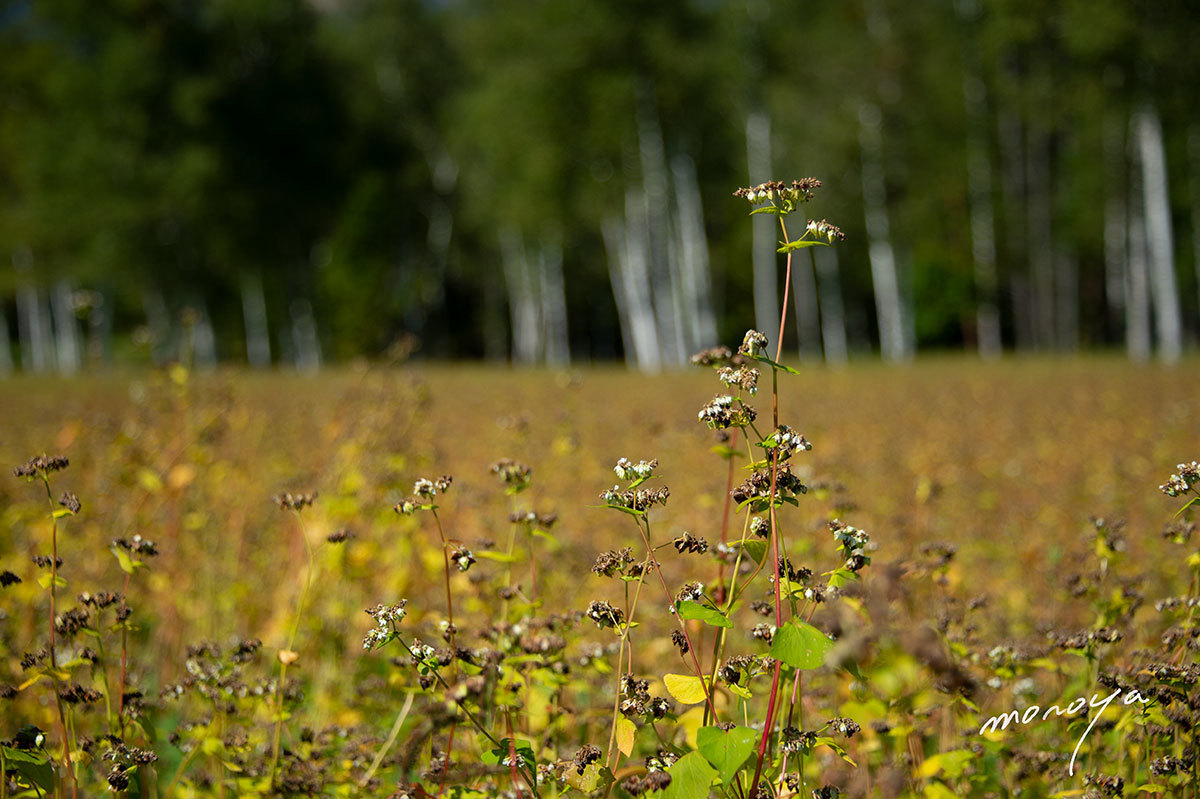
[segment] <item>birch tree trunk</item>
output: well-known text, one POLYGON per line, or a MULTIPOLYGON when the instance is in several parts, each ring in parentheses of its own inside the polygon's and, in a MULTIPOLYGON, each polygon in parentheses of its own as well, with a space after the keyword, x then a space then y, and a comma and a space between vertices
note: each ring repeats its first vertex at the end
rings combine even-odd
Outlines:
POLYGON ((253 368, 268 368, 271 363, 271 348, 266 306, 261 279, 258 275, 244 277, 241 284, 242 301, 248 363, 253 368))
POLYGON ((304 374, 315 374, 320 370, 322 359, 315 319, 311 303, 306 299, 297 299, 290 304, 291 329, 296 369, 304 374))
POLYGON ((1141 362, 1149 360, 1152 344, 1151 338, 1148 264, 1141 157, 1138 147, 1131 147, 1129 193, 1126 303, 1125 309, 1126 347, 1131 360, 1141 362))
POLYGON ((509 229, 501 235, 501 247, 503 270, 508 291, 512 333, 512 358, 514 363, 527 364, 535 363, 541 350, 540 330, 541 326, 539 303, 536 294, 527 252, 521 235, 517 230, 509 229))
POLYGON ((1197 292, 1197 308, 1200 312, 1200 128, 1193 126, 1189 132, 1188 145, 1191 170, 1191 228, 1193 251, 1193 263, 1197 292))
POLYGON ((813 265, 816 272, 819 295, 822 343, 826 362, 836 365, 844 364, 848 358, 848 352, 845 320, 840 281, 837 249, 833 247, 814 247, 808 249, 813 258, 813 265))
POLYGON ((53 322, 57 369, 60 374, 69 375, 77 373, 82 365, 83 348, 77 318, 74 311, 71 286, 65 281, 59 281, 55 285, 51 295, 51 307, 53 322))
POLYGON ((11 375, 14 370, 14 363, 12 357, 11 342, 7 318, 2 303, 0 303, 0 377, 6 377, 11 375))
POLYGON ((993 359, 1002 353, 1001 327, 997 301, 998 287, 995 236, 995 217, 992 196, 992 169, 988 150, 986 93, 978 58, 975 32, 980 12, 978 0, 961 0, 955 5, 963 22, 963 88, 966 125, 966 139, 968 203, 973 257, 976 313, 975 328, 977 352, 983 359, 993 359))
MULTIPOLYGON (((772 352, 776 346, 774 339, 777 334, 779 315, 777 262, 778 220, 772 215, 762 214, 751 217, 753 237, 752 251, 753 291, 756 329, 766 334, 770 343, 768 349, 772 352)), ((771 150, 771 122, 766 112, 759 110, 749 114, 746 124, 746 138, 750 186, 772 179, 771 150)))
POLYGON ((1167 168, 1161 126, 1157 112, 1153 106, 1148 104, 1135 115, 1136 134, 1141 160, 1146 233, 1150 266, 1151 292, 1159 357, 1168 364, 1178 361, 1182 352, 1182 329, 1180 305, 1174 266, 1174 248, 1168 189, 1167 168))
POLYGON ((905 322, 895 254, 890 238, 889 222, 886 204, 880 110, 874 104, 863 103, 859 111, 863 193, 866 228, 869 241, 869 254, 879 329, 881 354, 884 360, 893 362, 906 360, 910 355, 906 343, 905 322))
POLYGON ((195 365, 199 369, 210 371, 217 366, 218 359, 215 333, 205 303, 201 299, 197 304, 197 315, 192 329, 193 343, 193 357, 195 365))
POLYGON ((560 243, 542 245, 539 251, 539 261, 541 312, 546 364, 559 369, 570 364, 568 320, 562 264, 563 251, 560 243))
POLYGON ((1105 197, 1104 220, 1105 289, 1110 329, 1118 329, 1122 326, 1126 307, 1127 269, 1127 248, 1129 239, 1126 178, 1124 128, 1119 118, 1111 114, 1104 121, 1103 143, 1105 184, 1109 187, 1105 197))
POLYGON ((681 154, 673 159, 673 172, 676 200, 677 228, 679 236, 679 257, 682 263, 687 310, 685 314, 686 328, 686 355, 703 348, 717 344, 717 330, 712 301, 713 294, 709 252, 701 197, 692 158, 681 154))
POLYGON ((641 210, 644 220, 646 251, 648 255, 653 304, 660 341, 659 346, 663 363, 677 365, 685 363, 687 358, 683 338, 683 303, 680 293, 681 281, 670 256, 672 236, 671 231, 669 184, 663 140, 651 91, 642 92, 638 108, 639 151, 642 177, 641 210))
POLYGON ((603 232, 608 256, 610 277, 622 322, 626 362, 635 364, 640 371, 652 373, 659 371, 662 365, 656 319, 651 299, 651 290, 648 272, 648 257, 644 230, 641 226, 643 215, 631 211, 640 207, 642 202, 636 190, 627 190, 627 221, 624 225, 618 220, 610 220, 604 226, 603 232))

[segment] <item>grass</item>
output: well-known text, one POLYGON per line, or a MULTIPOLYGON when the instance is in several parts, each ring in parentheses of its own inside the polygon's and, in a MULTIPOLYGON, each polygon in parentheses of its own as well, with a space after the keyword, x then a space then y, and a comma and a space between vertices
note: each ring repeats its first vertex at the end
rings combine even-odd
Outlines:
MULTIPOLYGON (((465 790, 488 779, 529 795, 537 782, 512 765, 471 762, 471 724, 455 707, 421 696, 407 712, 417 673, 388 664, 405 650, 363 654, 361 639, 372 623, 362 609, 403 598, 410 600, 401 631, 431 641, 450 601, 460 635, 475 643, 502 616, 492 590, 510 571, 542 604, 528 613, 583 613, 589 600, 629 608, 620 582, 604 581, 591 573, 600 552, 629 546, 637 558, 686 531, 719 542, 727 475, 696 412, 718 389, 709 370, 645 377, 613 368, 581 368, 558 374, 487 367, 416 365, 397 370, 340 370, 319 376, 142 373, 58 381, 19 378, 0 383, 0 462, 16 465, 43 451, 69 455, 71 466, 51 477, 56 495, 68 489, 84 504, 78 517, 66 518, 56 535, 68 586, 59 590, 59 605, 83 591, 126 592, 134 626, 128 633, 130 687, 144 694, 145 712, 135 721, 157 740, 158 762, 130 771, 130 795, 263 793, 274 729, 283 729, 280 777, 266 780, 287 795, 340 795, 336 785, 356 785, 373 770, 362 795, 388 796, 398 781, 420 782, 430 794, 465 790), (613 484, 612 463, 654 457, 672 500, 654 514, 650 541, 624 516, 589 507, 613 484), (432 517, 396 515, 392 508, 421 476, 454 475, 453 488, 432 517), (158 544, 160 554, 128 579, 108 550, 112 540, 140 533, 158 544), (531 486, 509 497, 487 466, 506 456, 533 467, 531 486), (438 539, 482 553, 513 548, 518 562, 482 558, 465 573, 452 568, 438 539), (522 533, 507 517, 514 508, 558 515, 546 538, 522 533), (300 524, 270 499, 281 491, 320 491, 300 524), (244 684, 250 688, 231 708, 205 694, 204 684, 244 684), (229 662, 236 637, 262 640, 242 664, 229 662), (274 656, 292 636, 297 663, 283 669, 274 656), (314 583, 297 621, 312 546, 314 583), (220 644, 221 656, 187 647, 205 638, 220 644), (180 702, 160 699, 165 686, 182 686, 180 702), (455 765, 435 756, 454 739, 455 765), (342 544, 325 540, 340 529, 353 535, 342 544)), ((834 516, 869 531, 877 547, 855 602, 822 605, 812 622, 853 653, 870 688, 864 694, 846 672, 828 666, 801 683, 797 669, 780 689, 802 696, 798 730, 858 710, 864 732, 841 745, 862 767, 831 758, 834 748, 802 749, 809 788, 838 784, 855 795, 953 795, 1025 787, 1028 796, 1073 787, 1101 791, 1078 776, 1052 781, 1019 776, 1027 748, 1069 755, 1081 731, 1052 721, 990 743, 965 733, 981 715, 953 698, 967 694, 934 690, 952 673, 972 676, 971 704, 988 715, 1013 703, 1015 682, 1030 676, 1046 699, 1089 693, 1102 670, 1148 662, 1134 653, 1159 630, 1152 599, 1189 591, 1186 552, 1158 535, 1181 504, 1156 490, 1176 464, 1197 457, 1200 365, 1136 366, 1109 358, 922 361, 904 369, 863 363, 841 371, 802 367, 798 376, 782 375, 779 415, 815 444, 796 469, 814 490, 787 509, 788 556, 798 563, 829 561, 826 522, 834 516), (1104 614, 1130 634, 1098 655, 1043 654, 1048 663, 1000 671, 986 657, 995 646, 1044 647, 1047 631, 1093 629, 1104 614), (1096 572, 1098 552, 1147 602, 1130 612, 1102 606, 1111 591, 1073 593, 1096 572), (1093 516, 1125 521, 1122 552, 1104 555, 1093 516), (941 765, 937 757, 987 744, 987 768, 941 765), (971 600, 986 596, 987 612, 968 613, 971 600)), ((549 719, 521 716, 527 700, 470 704, 513 754, 534 730, 553 729, 556 747, 534 748, 539 763, 592 742, 627 767, 664 744, 679 755, 697 747, 678 700, 664 722, 636 725, 635 756, 613 756, 610 740, 618 638, 584 621, 539 634, 564 636, 574 666, 564 683, 540 682, 534 666, 515 668, 529 692, 556 685, 549 719), (609 646, 607 676, 577 663, 597 643, 609 646)), ((50 551, 44 496, 15 479, 0 480, 0 564, 24 579, 0 592, 0 685, 24 683, 20 660, 46 630, 46 597, 30 556, 50 551)), ((650 577, 637 609, 636 664, 660 696, 662 672, 691 674, 691 658, 677 659, 658 577, 650 577)), ((1134 776, 1153 785, 1147 764, 1184 739, 1099 729, 1085 748, 1088 772, 1134 776)), ((61 745, 52 695, 33 685, 9 701, 0 738, 12 739, 26 722, 46 730, 47 752, 61 745)), ((716 583, 719 566, 707 557, 659 554, 671 594, 690 579, 716 583)), ((94 795, 113 763, 102 743, 77 756, 82 795, 94 795)), ((70 711, 81 735, 102 727, 105 712, 94 704, 70 711)), ((694 622, 688 628, 706 673, 714 643, 713 630, 694 622)), ((106 638, 106 670, 115 685, 121 638, 106 638)), ((764 651, 740 629, 730 640, 737 652, 764 651)), ((738 707, 731 693, 716 689, 724 719, 738 707)), ((81 667, 70 678, 103 687, 81 667)))

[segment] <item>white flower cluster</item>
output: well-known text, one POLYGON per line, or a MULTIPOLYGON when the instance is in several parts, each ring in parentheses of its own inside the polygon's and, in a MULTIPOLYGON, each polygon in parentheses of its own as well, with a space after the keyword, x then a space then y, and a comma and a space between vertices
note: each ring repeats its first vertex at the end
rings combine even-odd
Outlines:
POLYGON ((407 599, 401 599, 398 603, 391 605, 379 605, 366 611, 376 622, 376 626, 367 632, 363 640, 363 648, 369 650, 385 644, 391 639, 395 625, 404 619, 407 613, 406 609, 407 599))
POLYGON ((632 481, 647 478, 651 476, 654 470, 658 465, 657 458, 648 462, 643 460, 635 464, 623 457, 619 459, 614 467, 615 474, 622 480, 632 481))
POLYGON ((1185 463, 1178 464, 1176 468, 1178 473, 1172 474, 1168 482, 1160 487, 1161 491, 1171 497, 1178 497, 1186 493, 1200 481, 1200 463, 1194 461, 1189 464, 1185 463))

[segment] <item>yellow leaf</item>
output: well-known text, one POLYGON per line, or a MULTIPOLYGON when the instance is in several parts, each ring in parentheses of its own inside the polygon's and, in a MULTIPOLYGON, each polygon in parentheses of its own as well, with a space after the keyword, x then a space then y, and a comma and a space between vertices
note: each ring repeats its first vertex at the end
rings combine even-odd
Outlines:
POLYGON ((705 701, 705 691, 704 684, 699 677, 687 675, 672 674, 668 673, 663 677, 663 681, 669 694, 678 701, 684 704, 697 704, 705 701))
POLYGON ((626 717, 622 716, 618 718, 616 728, 616 738, 618 749, 627 756, 631 755, 633 750, 634 740, 636 733, 636 725, 626 717))

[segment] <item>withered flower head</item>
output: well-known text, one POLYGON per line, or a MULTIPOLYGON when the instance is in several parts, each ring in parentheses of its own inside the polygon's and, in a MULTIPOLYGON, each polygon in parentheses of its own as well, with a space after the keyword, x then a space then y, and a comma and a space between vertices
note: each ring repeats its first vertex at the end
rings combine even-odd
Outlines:
POLYGON ((6 570, 0 573, 0 588, 6 588, 11 585, 20 583, 22 581, 20 577, 11 571, 6 570))
POLYGON ((45 476, 51 473, 65 469, 69 464, 69 460, 64 456, 48 456, 44 454, 31 458, 21 465, 14 468, 14 474, 19 477, 32 478, 39 476, 45 476))
POLYGON ((491 472, 499 476, 504 483, 512 488, 523 488, 527 486, 530 480, 532 469, 528 466, 508 458, 503 458, 492 464, 490 468, 491 472))
POLYGON ((768 181, 754 186, 736 189, 733 195, 747 200, 753 205, 761 205, 769 202, 790 211, 796 205, 811 200, 816 189, 821 186, 821 181, 812 177, 808 177, 786 183, 782 181, 768 181))
POLYGON ((68 492, 64 492, 59 500, 59 504, 68 510, 73 514, 78 514, 81 509, 81 504, 78 498, 74 493, 68 492))
POLYGON ((690 361, 693 365, 709 367, 720 366, 730 363, 733 357, 733 353, 728 346, 717 346, 703 350, 694 354, 690 357, 690 361))
POLYGON ((316 491, 309 493, 301 493, 293 494, 289 492, 282 492, 273 497, 272 501, 279 505, 281 510, 289 510, 298 511, 308 506, 312 505, 318 495, 316 491))
POLYGON ((624 623, 624 612, 619 608, 615 607, 605 600, 595 600, 590 603, 585 615, 599 627, 615 628, 624 623))

